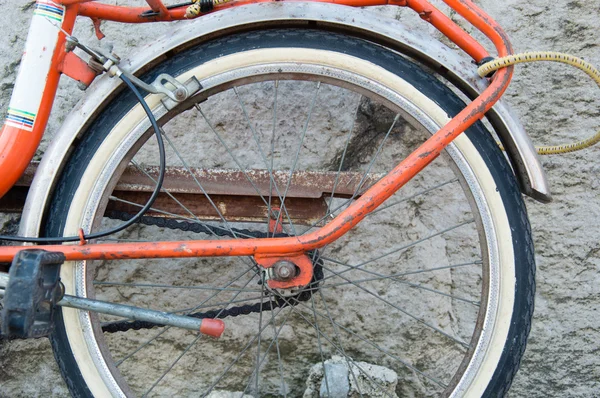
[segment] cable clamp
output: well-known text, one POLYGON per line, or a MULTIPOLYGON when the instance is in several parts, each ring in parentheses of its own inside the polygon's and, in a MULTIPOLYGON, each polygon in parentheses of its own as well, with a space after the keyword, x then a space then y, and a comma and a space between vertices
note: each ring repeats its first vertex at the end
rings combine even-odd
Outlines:
POLYGON ((87 244, 87 240, 85 239, 85 235, 83 230, 81 227, 78 232, 79 241, 79 245, 82 246, 86 245, 87 244))

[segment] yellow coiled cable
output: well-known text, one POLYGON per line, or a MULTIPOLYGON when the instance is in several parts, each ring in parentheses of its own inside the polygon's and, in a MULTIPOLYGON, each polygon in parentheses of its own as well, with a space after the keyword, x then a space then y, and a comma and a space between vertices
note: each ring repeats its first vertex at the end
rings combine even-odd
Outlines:
POLYGON ((209 11, 213 9, 216 6, 224 4, 229 2, 233 0, 191 0, 194 4, 188 7, 186 11, 185 17, 189 19, 195 18, 205 12, 203 8, 209 11))
MULTIPOLYGON (((600 89, 600 72, 593 66, 587 62, 579 58, 566 54, 556 52, 544 51, 538 52, 529 52, 517 54, 499 58, 484 64, 478 68, 478 74, 482 77, 486 76, 492 72, 502 68, 521 63, 525 63, 543 61, 559 62, 573 66, 581 70, 593 79, 600 89)), ((596 134, 586 139, 576 142, 561 145, 536 147, 538 154, 543 155, 568 153, 584 149, 600 142, 600 129, 596 134)))

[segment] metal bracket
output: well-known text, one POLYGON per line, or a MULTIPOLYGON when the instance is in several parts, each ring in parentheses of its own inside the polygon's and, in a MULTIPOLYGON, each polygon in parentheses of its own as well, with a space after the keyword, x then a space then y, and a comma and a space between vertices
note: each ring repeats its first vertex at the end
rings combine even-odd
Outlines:
POLYGON ((70 53, 77 47, 86 53, 91 57, 91 62, 100 69, 106 72, 112 77, 119 76, 123 74, 128 78, 137 86, 152 94, 163 94, 167 96, 170 101, 162 102, 168 110, 172 109, 179 103, 187 99, 203 87, 195 77, 183 84, 170 75, 165 73, 161 74, 150 84, 145 83, 130 72, 120 68, 119 65, 121 59, 111 51, 107 52, 97 49, 93 49, 83 44, 75 36, 68 36, 67 39, 66 51, 70 53))
POLYGON ((199 81, 194 76, 183 84, 170 75, 165 73, 161 74, 149 85, 129 72, 121 69, 115 65, 110 68, 109 73, 112 76, 118 76, 123 73, 132 83, 150 93, 155 94, 163 94, 167 96, 163 101, 163 105, 169 110, 173 109, 176 105, 184 101, 200 90, 202 87, 199 81))
POLYGON ((59 66, 62 73, 75 80, 78 82, 78 87, 82 90, 86 90, 99 73, 99 71, 95 69, 88 63, 84 61, 73 52, 68 52, 59 66))

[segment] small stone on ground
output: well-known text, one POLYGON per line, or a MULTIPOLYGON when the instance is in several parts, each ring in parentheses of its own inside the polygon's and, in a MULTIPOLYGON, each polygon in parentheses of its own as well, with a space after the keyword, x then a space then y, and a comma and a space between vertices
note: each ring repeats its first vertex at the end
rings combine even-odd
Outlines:
POLYGON ((395 392, 398 381, 398 377, 395 372, 387 368, 363 362, 355 362, 339 356, 335 356, 325 362, 325 372, 321 363, 314 365, 311 369, 306 383, 307 387, 302 398, 324 398, 363 397, 367 398, 384 397, 397 397, 395 392), (324 373, 327 373, 327 378, 329 393, 325 382, 324 373), (347 365, 349 361, 351 366, 347 365))

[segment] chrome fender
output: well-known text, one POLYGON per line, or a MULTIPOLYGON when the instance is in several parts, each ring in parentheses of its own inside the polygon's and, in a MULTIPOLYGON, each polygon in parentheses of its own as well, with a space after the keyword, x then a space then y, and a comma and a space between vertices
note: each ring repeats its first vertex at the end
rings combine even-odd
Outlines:
MULTIPOLYGON (((281 2, 256 4, 226 10, 208 15, 186 23, 180 23, 174 31, 143 47, 132 56, 122 61, 121 66, 135 73, 147 70, 165 58, 170 51, 178 51, 200 43, 237 32, 276 27, 305 27, 332 30, 355 36, 361 37, 409 56, 433 70, 469 97, 474 98, 487 87, 487 80, 477 76, 475 67, 467 56, 449 48, 435 39, 410 29, 397 20, 376 15, 369 10, 324 3, 311 3, 281 2)), ((84 97, 70 113, 46 151, 31 186, 22 215, 20 230, 21 236, 38 236, 44 213, 55 183, 75 142, 94 118, 110 101, 119 90, 120 82, 105 75, 93 83, 84 97)), ((506 103, 501 99, 486 116, 503 142, 523 193, 543 202, 551 200, 546 178, 532 143, 523 128, 506 103)))

